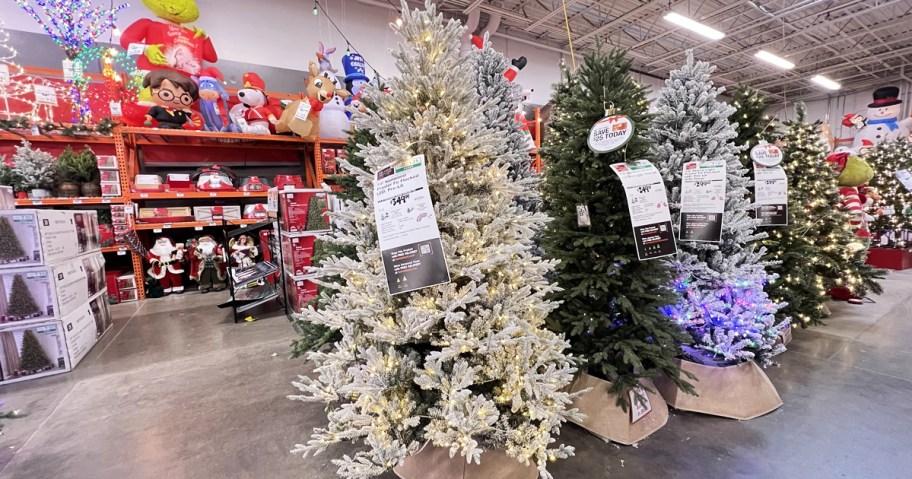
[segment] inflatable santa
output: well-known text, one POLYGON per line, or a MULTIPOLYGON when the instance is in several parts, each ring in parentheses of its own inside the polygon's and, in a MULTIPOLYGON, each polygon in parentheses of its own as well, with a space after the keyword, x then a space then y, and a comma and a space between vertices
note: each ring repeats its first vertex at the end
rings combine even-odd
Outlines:
POLYGON ((147 259, 150 263, 150 267, 147 272, 149 276, 159 281, 166 295, 172 293, 179 294, 183 293, 182 276, 184 272, 182 265, 184 254, 183 248, 181 244, 176 244, 168 237, 158 237, 153 247, 149 249, 147 259))
POLYGON ((868 105, 867 117, 854 114, 849 114, 845 116, 842 122, 844 126, 860 130, 854 138, 853 149, 861 152, 866 141, 874 145, 902 138, 909 138, 912 127, 912 118, 901 118, 902 112, 902 102, 899 98, 899 87, 890 86, 876 89, 873 95, 873 102, 868 105))

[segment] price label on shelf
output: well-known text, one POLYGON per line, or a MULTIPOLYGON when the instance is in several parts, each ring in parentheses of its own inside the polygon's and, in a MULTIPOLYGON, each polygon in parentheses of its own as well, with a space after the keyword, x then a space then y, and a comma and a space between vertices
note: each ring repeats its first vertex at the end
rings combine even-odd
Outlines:
POLYGON ((162 225, 163 229, 168 229, 172 228, 172 224, 168 223, 166 223, 162 225))
POLYGON ((124 256, 126 255, 126 251, 124 250, 118 250, 117 253, 118 256, 124 256))
POLYGON ((243 196, 248 197, 246 196, 250 196, 250 192, 243 192, 243 196))
POLYGON ((109 199, 103 199, 102 202, 104 204, 110 204, 111 202, 111 200, 109 199))
POLYGON ((162 229, 160 228, 155 228, 157 229, 153 229, 153 233, 162 233, 162 229))
POLYGON ((75 199, 71 201, 74 203, 72 204, 82 204, 83 202, 83 200, 79 199, 75 199))
POLYGON ((183 197, 186 195, 183 193, 178 192, 177 194, 176 192, 176 196, 179 197, 183 197))
POLYGON ((33 202, 32 200, 32 205, 41 205, 44 203, 40 200, 34 200, 33 202))
POLYGON ((142 198, 147 198, 149 197, 148 193, 141 193, 139 196, 142 198))
POLYGON ((194 230, 197 231, 202 231, 203 229, 203 227, 199 226, 194 227, 194 230))
POLYGON ((218 195, 218 193, 214 192, 210 192, 209 195, 211 197, 217 197, 218 195))

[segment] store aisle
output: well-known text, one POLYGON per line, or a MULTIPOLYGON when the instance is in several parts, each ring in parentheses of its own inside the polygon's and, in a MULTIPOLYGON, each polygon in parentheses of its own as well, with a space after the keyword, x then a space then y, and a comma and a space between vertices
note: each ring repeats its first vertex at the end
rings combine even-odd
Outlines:
MULTIPOLYGON (((287 454, 296 442, 305 441, 311 427, 326 420, 321 406, 289 401, 284 396, 295 393, 289 382, 307 367, 286 357, 294 333, 281 314, 249 324, 233 324, 227 312, 213 307, 223 296, 191 294, 114 307, 116 325, 73 373, 0 387, 0 396, 7 409, 22 409, 30 416, 8 423, 0 440, 0 477, 7 478, 270 478, 330 479, 336 476, 328 454, 305 459, 287 454)), ((628 478, 884 478, 908 477, 912 459, 905 451, 912 438, 912 347, 912 272, 892 274, 885 283, 887 294, 866 306, 834 305, 829 327, 797 332, 788 352, 779 358, 783 366, 767 370, 786 404, 778 411, 746 423, 673 411, 668 426, 635 448, 606 444, 574 426, 566 426, 560 439, 577 447, 578 457, 553 464, 556 479, 623 477, 628 478)))

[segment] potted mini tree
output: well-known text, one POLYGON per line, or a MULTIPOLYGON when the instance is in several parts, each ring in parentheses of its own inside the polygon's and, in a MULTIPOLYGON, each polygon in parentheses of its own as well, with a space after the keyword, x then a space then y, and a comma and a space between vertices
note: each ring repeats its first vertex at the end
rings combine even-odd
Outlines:
POLYGON ((13 160, 12 172, 18 181, 18 186, 14 185, 19 192, 28 192, 32 198, 44 198, 50 196, 49 189, 53 187, 55 180, 55 164, 53 156, 39 149, 32 149, 29 141, 23 140, 21 145, 17 147, 13 160))
POLYGON ((60 197, 74 197, 79 196, 80 188, 79 182, 81 177, 79 165, 82 155, 77 153, 69 146, 61 153, 57 160, 57 191, 60 197))
POLYGON ((100 175, 97 164, 97 158, 94 152, 88 146, 78 155, 79 159, 78 163, 80 175, 79 179, 81 183, 81 191, 83 196, 92 197, 97 197, 101 196, 100 179, 100 175))

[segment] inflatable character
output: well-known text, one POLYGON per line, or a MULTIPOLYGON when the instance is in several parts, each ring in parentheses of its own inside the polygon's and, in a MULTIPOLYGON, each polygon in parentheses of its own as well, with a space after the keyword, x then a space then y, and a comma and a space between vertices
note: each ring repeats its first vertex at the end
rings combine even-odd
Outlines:
POLYGON ((146 7, 162 21, 145 18, 136 21, 123 31, 120 40, 121 46, 129 51, 131 45, 136 45, 143 50, 137 61, 137 68, 147 71, 157 69, 170 69, 180 72, 189 77, 198 76, 203 68, 203 62, 215 63, 219 59, 210 38, 201 29, 184 27, 183 24, 194 22, 199 18, 199 11, 194 0, 142 0, 146 7))

